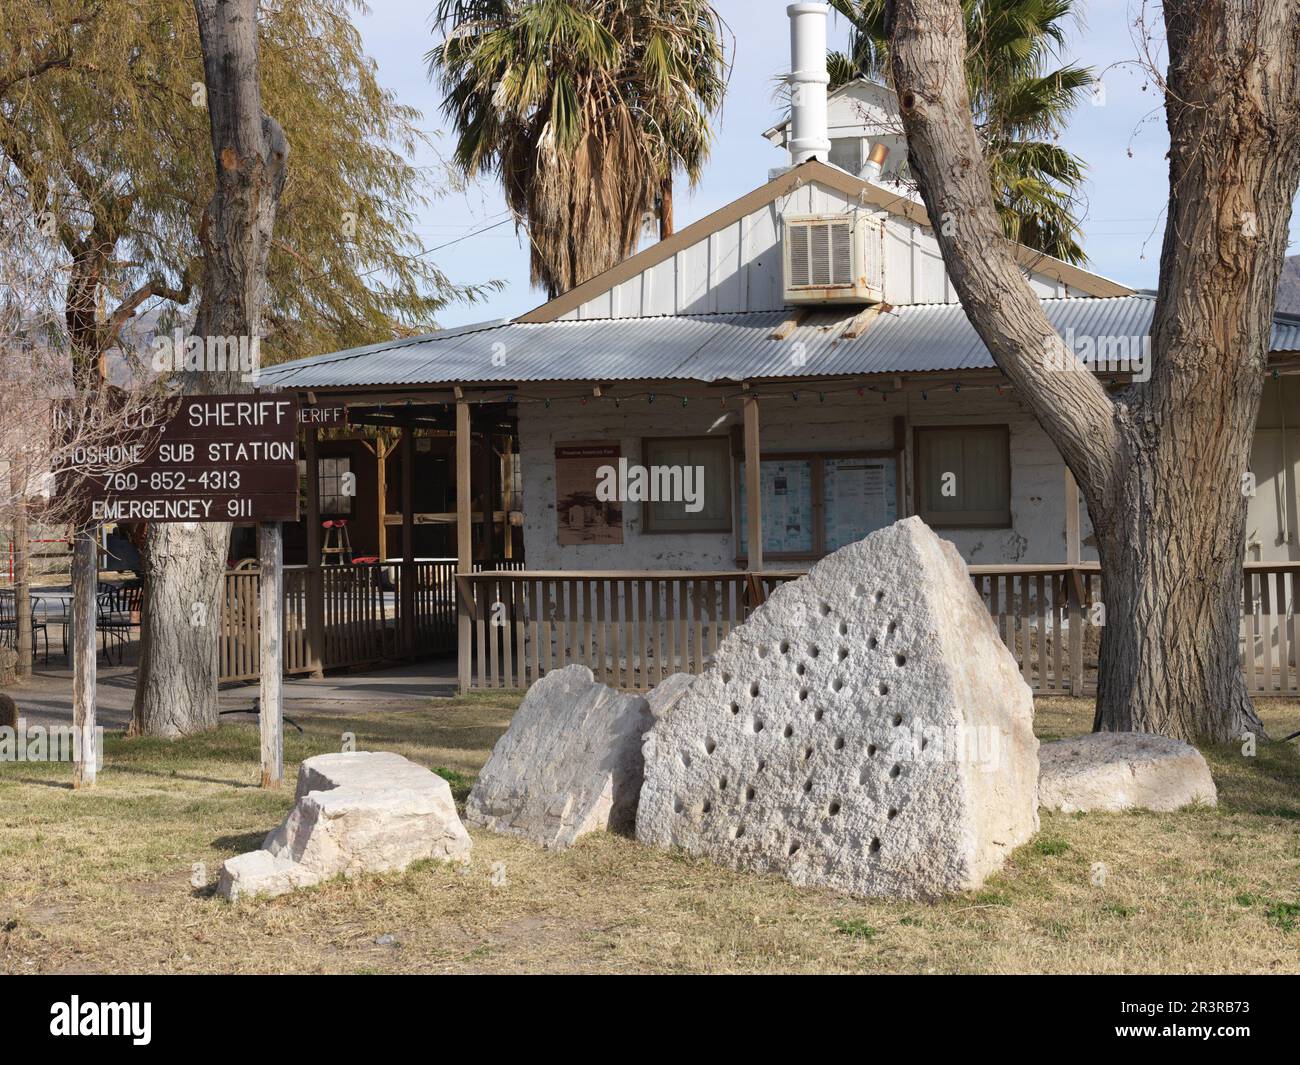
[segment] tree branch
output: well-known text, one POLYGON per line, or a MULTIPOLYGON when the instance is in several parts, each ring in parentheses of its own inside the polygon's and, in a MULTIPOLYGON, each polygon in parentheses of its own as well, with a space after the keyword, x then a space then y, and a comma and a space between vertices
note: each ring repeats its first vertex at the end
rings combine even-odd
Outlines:
POLYGON ((1013 258, 994 209, 987 165, 974 127, 965 76, 966 34, 958 0, 894 0, 888 7, 892 71, 909 148, 909 164, 917 179, 946 267, 968 317, 997 364, 1016 387, 1063 456, 1091 503, 1106 499, 1111 485, 1119 446, 1114 404, 1099 381, 1065 348, 1013 258))
POLYGON ((0 81, 0 97, 9 92, 14 86, 23 81, 34 79, 49 70, 58 67, 68 67, 71 57, 70 52, 64 51, 49 55, 35 61, 25 69, 7 73, 0 81))
POLYGON ((192 296, 193 282, 188 266, 178 289, 171 287, 160 277, 151 278, 127 296, 110 315, 103 328, 103 348, 109 348, 118 342, 122 328, 133 318, 137 309, 145 300, 155 297, 171 300, 180 306, 188 304, 192 296))

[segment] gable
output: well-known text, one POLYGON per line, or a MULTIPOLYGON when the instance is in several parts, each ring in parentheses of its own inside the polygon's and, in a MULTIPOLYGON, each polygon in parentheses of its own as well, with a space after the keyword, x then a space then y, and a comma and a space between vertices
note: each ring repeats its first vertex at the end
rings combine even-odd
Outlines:
MULTIPOLYGON (((776 310, 782 309, 780 221, 784 214, 840 213, 857 209, 869 211, 883 220, 885 248, 885 301, 894 305, 958 303, 922 205, 813 159, 581 285, 515 320, 521 322, 776 310)), ((1037 296, 1052 297, 1127 295, 1131 289, 1017 244, 1011 246, 1037 296)))

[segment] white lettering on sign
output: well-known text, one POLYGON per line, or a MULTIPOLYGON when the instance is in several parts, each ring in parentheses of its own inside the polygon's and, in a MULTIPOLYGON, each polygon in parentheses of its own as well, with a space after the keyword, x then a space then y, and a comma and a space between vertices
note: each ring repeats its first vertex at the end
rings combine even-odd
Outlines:
POLYGON ((346 423, 346 408, 342 406, 334 407, 301 407, 299 413, 299 419, 301 423, 306 424, 314 423, 330 425, 346 423))
POLYGON ((291 461, 296 458, 294 443, 279 441, 251 441, 249 442, 209 442, 208 447, 208 460, 213 463, 243 463, 259 461, 291 461))
POLYGON ((289 400, 224 401, 215 405, 191 404, 188 417, 190 427, 195 428, 210 426, 257 426, 271 424, 282 424, 292 404, 289 400))
POLYGON ((194 460, 194 445, 190 443, 179 444, 167 443, 160 443, 158 451, 158 459, 159 463, 191 464, 194 460))
POLYGON ((91 501, 92 519, 97 522, 122 521, 194 521, 207 519, 211 513, 213 501, 209 499, 151 499, 133 500, 111 499, 91 501))

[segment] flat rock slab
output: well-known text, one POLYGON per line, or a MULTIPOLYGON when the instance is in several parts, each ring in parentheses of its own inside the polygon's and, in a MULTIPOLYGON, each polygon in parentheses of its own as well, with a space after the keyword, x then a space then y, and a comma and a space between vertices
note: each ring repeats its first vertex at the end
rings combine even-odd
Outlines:
POLYGON ((1096 733, 1082 737, 1045 743, 1040 748, 1039 796, 1042 807, 1068 813, 1087 811, 1119 811, 1136 808, 1167 812, 1195 803, 1217 805, 1217 792, 1206 762, 1197 749, 1182 741, 1146 733, 1096 733))
POLYGON ((591 670, 578 664, 550 672, 530 689, 479 776, 466 803, 466 821, 490 830, 521 837, 554 849, 565 849, 586 833, 604 830, 632 832, 643 772, 642 738, 652 722, 648 701, 640 695, 620 692, 595 681, 591 670))
POLYGON ((1032 697, 955 548, 912 517, 822 559, 804 578, 783 585, 722 643, 714 662, 655 724, 645 743, 645 774, 637 820, 637 839, 654 846, 677 847, 736 868, 778 873, 801 885, 824 885, 862 896, 925 898, 976 887, 1037 830, 1038 743, 1032 733, 1032 697))
POLYGON ((261 849, 224 862, 217 892, 230 901, 245 895, 276 895, 341 874, 351 876, 362 872, 402 870, 417 860, 467 860, 472 843, 458 817, 448 782, 429 770, 391 752, 349 752, 311 757, 300 765, 295 806, 283 823, 267 837, 261 849))

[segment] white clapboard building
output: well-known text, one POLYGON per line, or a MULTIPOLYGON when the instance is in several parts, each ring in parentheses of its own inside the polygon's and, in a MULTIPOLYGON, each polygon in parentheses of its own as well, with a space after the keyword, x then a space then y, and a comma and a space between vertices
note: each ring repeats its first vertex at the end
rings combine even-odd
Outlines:
MULTIPOLYGON (((755 573, 788 574, 902 516, 919 515, 959 547, 1003 624, 1026 626, 1022 651, 1037 683, 1069 687, 1068 641, 1032 637, 1068 622, 1068 601, 1096 594, 1091 528, 1062 458, 973 332, 945 270, 930 218, 904 178, 905 149, 892 95, 886 87, 859 80, 827 96, 816 67, 825 50, 824 10, 801 3, 793 16, 797 106, 788 122, 765 133, 788 157, 754 190, 607 271, 518 317, 299 360, 264 371, 262 384, 297 391, 309 405, 346 407, 351 426, 392 426, 411 438, 385 452, 329 432, 312 445, 311 496, 336 500, 342 461, 352 465, 367 503, 347 512, 354 532, 380 561, 454 555, 459 570, 513 568, 519 588, 530 580, 554 582, 548 593, 508 590, 510 649, 498 645, 480 616, 461 619, 462 682, 488 683, 493 653, 505 660, 516 683, 547 668, 537 645, 631 671, 619 680, 643 687, 663 665, 647 632, 668 643, 667 614, 705 627, 712 616, 724 630, 747 606, 722 607, 692 582, 716 581, 751 603, 765 592, 755 573), (586 618, 646 646, 598 653, 586 618), (596 594, 621 617, 596 617, 596 594), (560 637, 529 626, 564 625, 560 637)), ((1069 348, 1117 390, 1142 377, 1155 296, 1014 244, 1025 277, 1069 348)), ((1300 351, 1300 317, 1277 316, 1253 463, 1259 487, 1250 507, 1250 561, 1273 564, 1299 561, 1300 387, 1289 382, 1300 351)), ((321 564, 319 522, 337 516, 314 500, 298 550, 309 569, 321 564)), ((480 577, 462 581, 461 596, 501 596, 480 577)))

